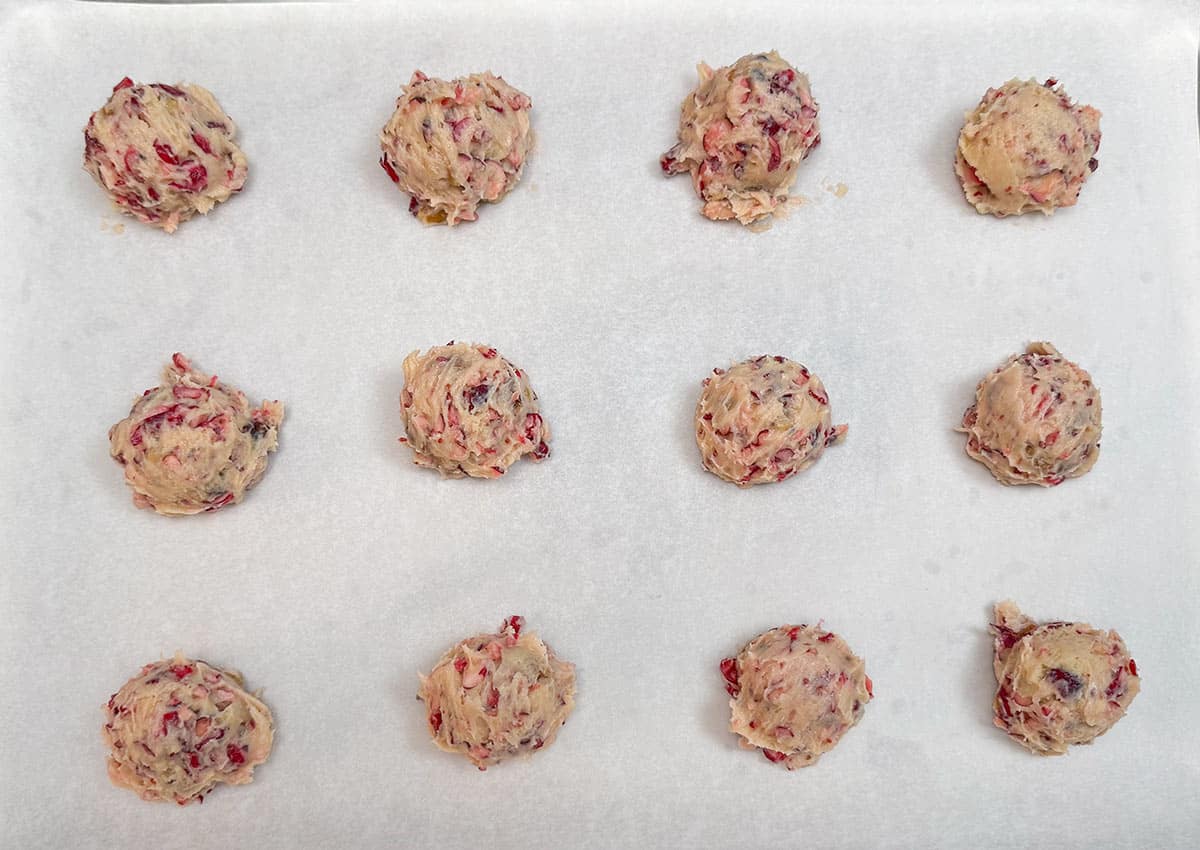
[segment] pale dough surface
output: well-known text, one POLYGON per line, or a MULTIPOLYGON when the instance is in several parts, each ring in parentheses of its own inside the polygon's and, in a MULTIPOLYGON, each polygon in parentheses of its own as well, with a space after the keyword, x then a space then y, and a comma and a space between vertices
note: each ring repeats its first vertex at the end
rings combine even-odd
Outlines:
POLYGON ((529 755, 552 743, 574 706, 575 684, 574 665, 559 659, 535 634, 523 630, 523 617, 508 617, 497 634, 482 634, 466 639, 447 651, 427 676, 421 676, 418 697, 426 703, 428 728, 436 745, 442 750, 464 755, 481 770, 517 755, 529 755))
POLYGON ((750 749, 759 748, 770 762, 783 763, 789 770, 814 764, 823 753, 833 748, 850 728, 859 722, 872 695, 873 685, 865 670, 865 664, 840 637, 820 627, 784 625, 766 632, 753 639, 735 658, 724 658, 720 666, 730 698, 730 730, 742 737, 741 745, 750 749))
POLYGON ((818 105, 812 96, 807 78, 774 52, 743 56, 731 66, 714 69, 701 62, 698 67, 700 82, 682 103, 677 143, 659 159, 666 175, 690 173, 697 193, 703 201, 702 214, 713 220, 735 219, 746 225, 768 218, 787 201, 789 190, 795 179, 797 166, 820 141, 818 105))
POLYGON ((243 392, 193 368, 186 356, 176 353, 165 369, 162 384, 147 391, 136 400, 128 417, 113 425, 109 432, 111 456, 124 467, 125 480, 134 491, 133 503, 165 515, 188 515, 217 509, 240 502, 266 471, 269 453, 276 451, 284 407, 279 401, 264 401, 260 407, 252 408, 243 392))
POLYGON ((1089 743, 1109 730, 1124 714, 1141 687, 1136 665, 1118 632, 1098 630, 1085 623, 1050 622, 1039 624, 1022 614, 1012 601, 997 604, 991 629, 994 637, 994 671, 998 686, 994 701, 995 725, 1037 755, 1065 755, 1070 745, 1089 743))
POLYGON ((198 85, 135 84, 126 77, 115 88, 108 102, 90 117, 85 130, 84 166, 119 210, 169 233, 197 213, 204 214, 242 189, 247 177, 247 159, 234 140, 237 127, 208 90, 198 85))
POLYGON ((479 203, 498 201, 516 186, 533 145, 530 123, 531 102, 528 96, 489 72, 448 81, 429 77, 417 70, 398 98, 395 111, 381 132, 381 166, 400 189, 411 195, 410 211, 425 224, 455 224, 476 219, 479 203))
POLYGON ((1099 457, 1102 425, 1100 393, 1085 370, 1063 357, 1049 342, 1031 343, 1024 354, 1015 355, 982 380, 976 389, 976 401, 965 411, 959 430, 967 434, 966 453, 985 465, 997 480, 1007 485, 1030 484, 1051 487, 1089 472, 1099 457))
POLYGON ((1095 157, 1100 144, 1100 112, 1092 107, 1075 105, 1053 78, 1040 85, 1036 80, 1012 80, 997 88, 989 88, 975 109, 967 113, 958 142, 955 167, 967 199, 979 212, 1000 217, 1035 211, 1052 214, 1055 208, 1074 205, 1086 179, 1099 166, 1095 157))
POLYGON ((114 784, 135 791, 145 801, 173 801, 181 805, 200 801, 219 783, 235 785, 251 783, 255 767, 263 763, 270 754, 273 738, 273 719, 269 709, 257 696, 245 691, 241 675, 178 654, 172 659, 148 664, 114 694, 105 707, 103 737, 110 750, 107 773, 114 784))

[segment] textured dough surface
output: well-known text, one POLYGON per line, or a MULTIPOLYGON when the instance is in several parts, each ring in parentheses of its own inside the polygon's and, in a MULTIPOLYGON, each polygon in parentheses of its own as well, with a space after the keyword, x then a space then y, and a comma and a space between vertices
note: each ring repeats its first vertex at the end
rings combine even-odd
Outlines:
POLYGON ((523 617, 508 617, 497 634, 483 634, 466 639, 447 651, 427 676, 421 676, 418 697, 426 703, 428 727, 436 745, 442 750, 464 755, 481 770, 516 755, 528 755, 553 742, 574 706, 575 682, 574 665, 559 659, 535 634, 523 631, 523 617))
POLYGON ((114 694, 105 707, 106 722, 101 732, 110 750, 108 773, 113 784, 136 791, 144 801, 173 801, 181 805, 200 801, 219 783, 238 785, 252 782, 254 768, 268 758, 273 742, 273 720, 269 708, 257 697, 244 690, 241 675, 178 654, 172 659, 148 664, 114 694))
POLYGON ((759 748, 770 762, 783 763, 789 770, 814 764, 823 753, 835 747, 845 732, 858 723, 873 693, 863 660, 855 656, 842 638, 819 627, 785 625, 763 633, 754 639, 734 658, 725 658, 720 665, 730 697, 731 731, 741 736, 741 746, 751 749, 759 748))
POLYGON ((1007 485, 1030 484, 1051 487, 1089 472, 1099 456, 1102 425, 1100 393, 1085 370, 1063 357, 1049 342, 1030 343, 1025 354, 1015 355, 982 380, 976 389, 976 402, 965 411, 959 430, 968 434, 966 453, 985 465, 997 480, 1007 485))
POLYGON ((1037 755, 1064 755, 1070 745, 1089 743, 1109 730, 1124 714, 1141 687, 1136 665, 1118 632, 1097 630, 1086 624, 1056 621, 1040 624, 1023 615, 1012 601, 997 604, 991 629, 994 637, 994 671, 998 686, 994 701, 994 724, 1037 755))
POLYGON ((417 70, 398 98, 395 111, 381 132, 381 166, 400 189, 411 195, 410 211, 425 224, 452 224, 476 220, 479 203, 497 201, 516 186, 533 144, 530 122, 531 101, 528 96, 489 72, 449 81, 429 77, 417 70))
POLYGON ((414 350, 403 362, 405 385, 401 395, 401 414, 407 436, 400 439, 412 448, 416 464, 438 470, 443 476, 493 478, 501 477, 513 463, 525 455, 538 462, 548 456, 550 431, 540 415, 537 397, 525 373, 488 346, 451 342, 422 354, 414 350))
POLYGON ((284 408, 279 401, 264 401, 260 407, 252 408, 242 392, 194 369, 187 358, 177 352, 164 371, 162 385, 148 390, 136 400, 128 417, 113 425, 109 432, 111 456, 124 467, 125 479, 134 492, 134 504, 167 515, 190 515, 241 502, 248 490, 261 479, 267 467, 268 454, 276 450, 284 408))
POLYGON ((729 370, 714 369, 714 375, 705 380, 695 413, 696 439, 705 468, 725 480, 743 487, 783 480, 813 465, 826 448, 844 437, 848 425, 832 425, 829 399, 821 381, 802 365, 781 356, 761 356, 732 366, 729 370))
POLYGON ((1041 83, 1012 79, 999 88, 989 88, 975 109, 967 113, 958 143, 955 168, 967 199, 979 212, 1000 217, 1038 210, 1051 215, 1055 208, 1074 205, 1086 179, 1099 166, 1095 158, 1100 142, 1100 112, 1091 106, 1075 106, 1053 78, 1041 83))
POLYGON ((89 118, 85 131, 84 167, 105 191, 117 209, 172 234, 180 223, 199 213, 204 214, 242 189, 247 177, 247 159, 235 142, 236 126, 207 89, 196 85, 136 84, 126 77, 115 87, 109 101, 89 118))
POLYGON ((697 193, 703 201, 702 214, 713 220, 735 219, 748 225, 770 216, 787 201, 789 190, 795 179, 797 166, 820 141, 818 105, 812 96, 807 78, 774 52, 744 56, 731 66, 714 70, 702 62, 698 67, 700 83, 685 99, 681 108, 678 141, 659 161, 666 175, 690 173, 697 193))

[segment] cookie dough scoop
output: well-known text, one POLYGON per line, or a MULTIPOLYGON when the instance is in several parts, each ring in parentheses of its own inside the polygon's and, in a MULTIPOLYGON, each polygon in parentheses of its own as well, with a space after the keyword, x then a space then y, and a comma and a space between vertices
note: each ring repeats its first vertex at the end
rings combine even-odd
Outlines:
POLYGON ((427 676, 421 676, 418 698, 426 704, 428 728, 435 744, 442 750, 463 755, 481 770, 514 756, 531 754, 552 743, 574 706, 575 684, 574 665, 557 658, 550 648, 533 633, 523 630, 524 619, 516 615, 505 620, 498 633, 477 635, 462 641, 446 652, 427 676))

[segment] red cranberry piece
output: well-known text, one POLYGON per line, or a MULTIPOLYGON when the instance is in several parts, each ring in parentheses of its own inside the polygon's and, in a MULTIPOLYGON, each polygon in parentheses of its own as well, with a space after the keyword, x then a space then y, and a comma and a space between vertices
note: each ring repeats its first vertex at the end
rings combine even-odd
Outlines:
POLYGON ((169 671, 179 680, 181 680, 187 676, 194 672, 194 667, 190 665, 172 665, 169 671))
POLYGON ((764 748, 762 751, 765 758, 769 761, 775 763, 783 761, 787 758, 786 754, 777 751, 764 748))
POLYGON ((1076 675, 1060 668, 1052 668, 1045 673, 1045 678, 1053 684, 1061 698, 1066 699, 1075 695, 1083 688, 1083 681, 1076 675))
POLYGON ((154 83, 152 86, 175 97, 186 97, 186 93, 172 85, 158 83, 154 83))
POLYGON ((134 85, 133 81, 128 77, 124 77, 114 86, 112 91, 114 92, 131 87, 134 85))
POLYGON ((429 723, 435 734, 439 732, 442 725, 442 715, 440 710, 429 715, 429 723))
POLYGON ((506 620, 506 628, 512 632, 514 638, 519 638, 521 630, 524 624, 524 618, 518 615, 513 615, 506 620))
POLYGON ((170 165, 179 165, 180 162, 170 145, 155 141, 153 146, 160 160, 170 165))
POLYGON ((737 666, 736 659, 732 658, 725 658, 720 663, 720 670, 726 681, 726 689, 730 696, 736 698, 740 692, 739 673, 737 666))
POLYGON ((231 763, 239 765, 245 763, 245 757, 240 748, 234 744, 229 744, 226 749, 227 755, 231 763))
MULTIPOLYGON (((394 183, 399 183, 399 176, 388 160, 386 156, 382 156, 379 161, 380 165, 394 183)), ((412 205, 416 205, 415 197, 412 201, 412 205)))
POLYGON ((821 392, 814 391, 811 387, 807 391, 808 395, 822 405, 828 405, 828 399, 827 395, 821 392))
POLYGON ((201 150, 207 154, 212 155, 212 150, 209 142, 203 135, 196 133, 192 133, 192 137, 193 141, 201 150))

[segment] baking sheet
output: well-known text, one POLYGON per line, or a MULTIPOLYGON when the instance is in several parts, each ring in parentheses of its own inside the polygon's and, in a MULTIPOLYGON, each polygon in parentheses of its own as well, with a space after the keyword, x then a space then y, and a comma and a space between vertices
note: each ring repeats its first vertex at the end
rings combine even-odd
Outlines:
POLYGON ((491 4, 199 6, 12 4, 0 12, 0 178, 5 206, 0 304, 4 508, 0 516, 0 844, 11 847, 213 846, 301 847, 958 846, 1193 847, 1200 829, 1197 654, 1198 324, 1197 2, 1075 3, 950 7, 933 4, 491 4), (705 221, 686 178, 663 179, 657 167, 700 59, 717 65, 773 46, 812 77, 824 142, 801 169, 796 189, 807 201, 762 235, 705 221), (275 711, 278 744, 250 787, 218 790, 201 806, 149 805, 106 781, 99 706, 143 663, 178 650, 242 670, 275 711), (134 508, 104 436, 177 349, 249 393, 287 403, 281 448, 261 485, 236 509, 175 522, 134 508), (114 215, 81 166, 80 128, 124 74, 137 79, 204 83, 238 122, 252 172, 243 195, 169 237, 114 215), (414 67, 443 77, 490 68, 532 95, 539 146, 517 191, 468 227, 422 228, 377 165, 376 133, 414 67), (1128 718, 1096 744, 1057 759, 1035 759, 990 726, 989 606, 1010 596, 1035 617, 1081 619, 1122 631, 1144 677, 1128 718), (452 642, 517 612, 579 670, 579 704, 554 747, 482 774, 429 743, 415 681, 452 642), (446 481, 409 463, 397 411, 403 355, 453 338, 492 343, 531 374, 554 435, 551 458, 494 482, 446 481), (978 216, 964 203, 951 168, 957 127, 985 89, 1011 77, 1052 76, 1104 113, 1101 166, 1074 209, 1004 221, 978 216), (790 774, 735 746, 717 662, 760 631, 781 623, 823 620, 865 658, 877 692, 861 724, 815 767, 790 774), (1104 396, 1104 455, 1092 474, 1051 491, 997 486, 952 431, 979 378, 1014 350, 1047 338, 1091 371, 1104 396), (742 492, 700 470, 689 423, 700 381, 711 368, 762 353, 788 354, 821 375, 850 437, 797 480, 742 492))

